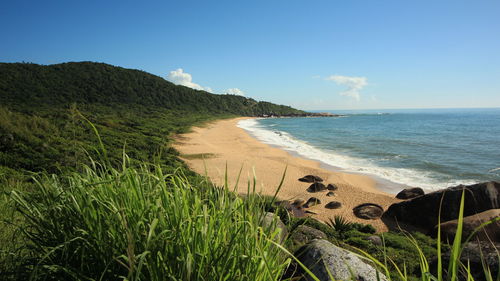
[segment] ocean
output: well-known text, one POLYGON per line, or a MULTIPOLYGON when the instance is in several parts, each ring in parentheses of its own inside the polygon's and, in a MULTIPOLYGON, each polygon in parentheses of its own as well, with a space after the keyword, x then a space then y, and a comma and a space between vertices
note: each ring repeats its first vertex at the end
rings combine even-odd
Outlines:
POLYGON ((434 109, 412 110, 326 111, 345 115, 341 117, 281 118, 248 119, 240 121, 238 125, 260 141, 286 150, 298 156, 319 161, 326 167, 332 170, 366 174, 378 179, 379 187, 386 191, 394 193, 400 190, 402 186, 422 187, 428 191, 440 189, 460 184, 469 184, 493 180, 500 181, 500 108, 495 109, 434 109))

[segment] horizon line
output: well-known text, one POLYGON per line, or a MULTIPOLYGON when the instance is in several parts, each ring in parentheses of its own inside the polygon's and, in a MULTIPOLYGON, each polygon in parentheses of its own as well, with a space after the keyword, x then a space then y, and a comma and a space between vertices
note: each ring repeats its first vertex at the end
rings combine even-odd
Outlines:
POLYGON ((299 110, 308 111, 323 111, 344 110, 348 110, 352 111, 357 110, 420 110, 441 109, 500 109, 500 106, 495 106, 493 107, 424 107, 418 108, 420 107, 410 108, 374 108, 354 109, 301 109, 299 110))

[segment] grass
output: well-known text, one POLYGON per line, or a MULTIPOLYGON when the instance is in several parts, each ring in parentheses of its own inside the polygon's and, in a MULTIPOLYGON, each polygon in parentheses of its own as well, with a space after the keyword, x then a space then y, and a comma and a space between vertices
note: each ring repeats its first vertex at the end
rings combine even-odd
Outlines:
MULTIPOLYGON (((275 198, 253 195, 242 198, 230 192, 231 186, 215 187, 204 178, 188 179, 180 169, 169 174, 158 165, 144 163, 133 167, 125 154, 123 162, 119 169, 94 162, 82 168, 82 172, 75 172, 65 176, 43 173, 34 176, 32 185, 25 186, 11 186, 10 190, 3 190, 2 200, 9 204, 0 206, 2 212, 11 214, 5 221, 16 226, 13 232, 0 234, 3 243, 15 236, 21 246, 3 249, 0 279, 11 280, 279 280, 293 256, 287 258, 288 250, 277 244, 279 232, 273 227, 263 229, 261 221, 275 198)), ((460 227, 451 246, 451 262, 446 266, 440 259, 441 253, 449 247, 438 240, 433 240, 421 234, 381 233, 385 245, 379 248, 365 242, 364 237, 373 235, 366 226, 350 223, 339 217, 333 219, 330 226, 311 220, 287 219, 290 230, 302 223, 321 229, 338 245, 354 250, 374 264, 392 280, 420 280, 424 281, 445 280, 473 280, 468 267, 459 260, 463 246, 460 227), (433 274, 429 262, 432 256, 438 256, 438 267, 433 274)), ((484 267, 487 280, 496 280, 489 269, 484 267)))
POLYGON ((17 226, 27 240, 24 248, 30 258, 23 261, 23 273, 12 278, 29 278, 33 280, 236 280, 278 280, 288 261, 280 250, 273 242, 278 233, 273 227, 267 228, 260 227, 264 212, 261 205, 250 197, 243 199, 233 195, 225 187, 218 188, 205 181, 192 185, 180 171, 166 175, 159 166, 145 164, 138 168, 129 167, 126 160, 121 169, 113 169, 94 162, 83 169, 83 173, 74 173, 66 177, 44 174, 36 178, 33 192, 12 191, 10 195, 25 221, 17 226))

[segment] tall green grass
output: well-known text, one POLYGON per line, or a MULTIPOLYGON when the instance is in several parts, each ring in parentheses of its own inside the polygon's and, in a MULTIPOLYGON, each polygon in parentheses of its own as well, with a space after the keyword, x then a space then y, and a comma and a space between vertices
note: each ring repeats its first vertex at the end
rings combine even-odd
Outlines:
POLYGON ((33 259, 25 261, 24 269, 32 280, 278 280, 289 261, 284 256, 280 249, 273 242, 279 234, 275 227, 263 228, 261 222, 265 214, 261 204, 252 196, 242 199, 229 192, 227 187, 218 188, 205 181, 191 184, 181 171, 166 175, 159 166, 144 164, 137 168, 128 167, 126 159, 121 169, 114 169, 94 162, 84 168, 82 173, 75 173, 65 177, 45 174, 36 178, 35 190, 29 193, 12 191, 11 196, 26 221, 18 226, 28 241, 25 246, 33 259))

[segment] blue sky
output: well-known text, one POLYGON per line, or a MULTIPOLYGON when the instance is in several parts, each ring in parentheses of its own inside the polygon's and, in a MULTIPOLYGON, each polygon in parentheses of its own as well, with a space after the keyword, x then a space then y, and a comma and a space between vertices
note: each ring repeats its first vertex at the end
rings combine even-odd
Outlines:
POLYGON ((238 1, 3 1, 0 5, 0 62, 32 62, 42 64, 51 64, 69 61, 98 61, 129 68, 141 69, 179 83, 210 90, 216 93, 231 92, 262 100, 291 105, 303 109, 373 109, 398 108, 475 107, 500 107, 500 1, 464 1, 456 0, 410 1, 358 0, 342 1, 238 1))

